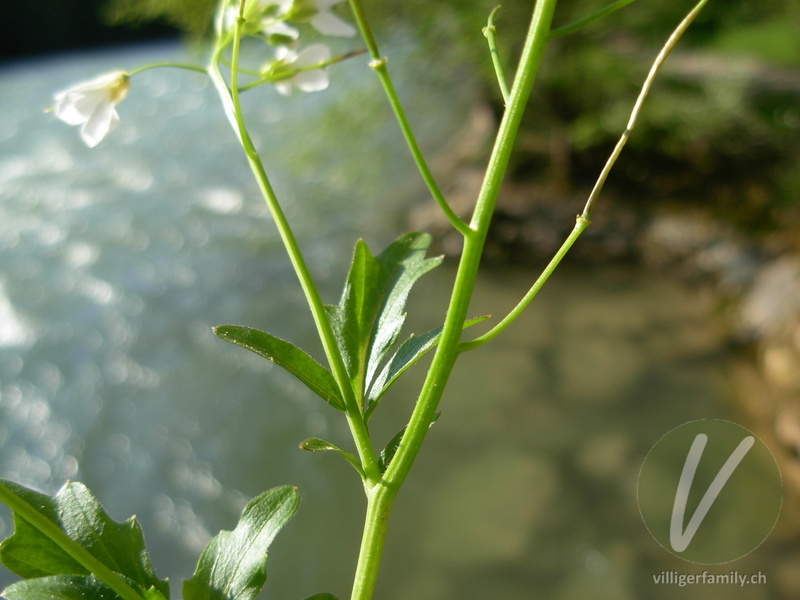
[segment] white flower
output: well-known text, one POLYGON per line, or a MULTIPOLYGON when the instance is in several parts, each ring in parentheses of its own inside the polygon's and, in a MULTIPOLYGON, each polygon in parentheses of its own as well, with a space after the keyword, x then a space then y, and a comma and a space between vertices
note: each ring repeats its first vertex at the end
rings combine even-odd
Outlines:
POLYGON ((269 40, 274 37, 285 38, 292 40, 296 40, 299 38, 299 34, 298 30, 286 24, 285 22, 271 18, 266 18, 261 21, 262 28, 261 31, 269 40))
POLYGON ((56 117, 70 125, 81 125, 80 133, 83 140, 89 147, 94 147, 110 132, 116 128, 119 122, 116 106, 124 99, 130 86, 129 75, 123 71, 116 71, 101 76, 90 81, 78 84, 55 95, 56 104, 54 110, 56 117))
POLYGON ((303 22, 307 21, 322 34, 326 35, 344 37, 354 37, 357 32, 353 26, 342 20, 329 10, 334 6, 340 3, 344 0, 281 0, 279 12, 291 21, 303 22))
POLYGON ((227 6, 224 10, 222 14, 222 26, 224 30, 232 30, 236 26, 239 15, 239 8, 234 6, 227 6))
MULTIPOLYGON (((278 47, 276 51, 276 63, 280 65, 276 73, 291 71, 305 67, 312 67, 330 60, 330 51, 324 44, 312 44, 302 50, 299 54, 285 46, 278 47)), ((293 85, 303 92, 311 92, 324 90, 329 86, 329 79, 327 73, 321 68, 299 72, 289 77, 276 81, 275 86, 281 95, 290 95, 293 85)))
POLYGON ((347 37, 354 37, 357 32, 353 26, 342 20, 328 10, 342 1, 340 0, 312 0, 318 11, 316 15, 311 18, 310 23, 321 33, 325 35, 347 37))

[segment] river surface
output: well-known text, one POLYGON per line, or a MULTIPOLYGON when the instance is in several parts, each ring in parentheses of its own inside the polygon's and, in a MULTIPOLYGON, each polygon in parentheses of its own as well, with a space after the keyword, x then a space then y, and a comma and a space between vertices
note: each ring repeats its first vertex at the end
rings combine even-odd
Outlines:
MULTIPOLYGON (((364 502, 355 474, 338 458, 298 451, 297 442, 314 435, 347 446, 347 432, 337 413, 272 364, 214 338, 211 326, 231 322, 262 328, 320 355, 298 285, 210 85, 198 74, 164 69, 140 74, 120 110, 122 126, 95 150, 86 149, 76 131, 44 113, 54 91, 108 70, 179 56, 178 48, 167 46, 68 56, 6 66, 0 72, 0 475, 51 493, 69 478, 87 483, 117 521, 138 514, 159 576, 171 578, 175 595, 211 534, 232 526, 246 501, 268 487, 293 483, 302 491, 301 510, 270 549, 268 598, 298 599, 326 589, 346 598, 359 541, 364 502)), ((634 487, 645 453, 666 431, 693 418, 726 417, 731 393, 713 299, 657 274, 630 268, 587 269, 567 263, 513 329, 494 343, 464 356, 442 403, 442 413, 396 505, 378 595, 381 600, 674 598, 674 589, 652 583, 652 575, 669 568, 698 573, 704 569, 676 560, 655 544, 640 520, 634 487)), ((269 91, 247 92, 247 114, 271 175, 327 301, 336 302, 353 244, 361 235, 376 252, 401 232, 404 210, 426 196, 378 89, 361 59, 333 67, 330 91, 287 99, 269 91)), ((477 90, 464 72, 434 70, 405 44, 391 49, 393 72, 411 74, 397 83, 426 149, 436 152, 464 121, 477 90)), ((481 278, 472 313, 501 315, 513 305, 538 271, 535 267, 488 270, 481 278)), ((409 325, 418 333, 439 324, 454 268, 449 262, 425 277, 411 299, 409 325)), ((421 374, 421 368, 410 371, 376 415, 375 436, 385 440, 402 426, 421 374)), ((683 598, 771 598, 769 588, 682 588, 683 598)), ((742 572, 754 571, 770 561, 768 549, 736 565, 742 572)), ((10 534, 9 514, 1 512, 0 533, 10 534)), ((2 570, 0 584, 15 580, 2 570)))

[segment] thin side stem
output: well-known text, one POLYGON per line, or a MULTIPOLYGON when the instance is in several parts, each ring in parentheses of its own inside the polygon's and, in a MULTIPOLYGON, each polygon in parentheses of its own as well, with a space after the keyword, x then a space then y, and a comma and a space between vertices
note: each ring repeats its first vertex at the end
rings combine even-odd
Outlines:
POLYGON ((700 0, 679 24, 665 43, 652 65, 633 108, 628 122, 624 131, 601 172, 587 201, 582 216, 589 220, 593 209, 610 171, 628 140, 637 120, 643 104, 651 89, 656 76, 667 57, 675 46, 680 38, 702 9, 708 0, 700 0))
POLYGON ((506 317, 486 333, 470 341, 461 343, 458 348, 462 352, 470 350, 482 345, 494 338, 507 328, 524 310, 538 293, 558 266, 564 257, 586 228, 590 225, 589 221, 582 216, 578 216, 573 230, 523 298, 506 317))
POLYGON ((496 28, 493 22, 494 16, 501 7, 497 5, 490 14, 488 19, 487 26, 482 29, 482 33, 487 40, 491 57, 496 75, 503 99, 504 105, 508 104, 510 94, 497 48, 496 39, 496 28))
POLYGON ((154 63, 139 67, 127 73, 131 77, 147 70, 158 68, 175 68, 208 74, 207 68, 201 66, 190 64, 170 62, 160 62, 158 63, 154 63))
POLYGON ((641 110, 642 105, 651 88, 658 70, 678 40, 707 0, 702 0, 681 22, 665 44, 653 64, 635 104, 627 125, 622 135, 600 174, 590 195, 582 214, 578 216, 575 227, 542 273, 526 294, 504 319, 486 333, 468 342, 461 343, 459 347, 461 351, 471 350, 491 340, 508 327, 523 311, 538 293, 568 251, 583 231, 589 226, 591 213, 605 181, 629 137, 641 110))
POLYGON ((546 45, 547 35, 557 0, 539 0, 536 5, 512 90, 509 105, 502 119, 494 147, 470 226, 478 233, 465 242, 442 335, 420 398, 409 422, 407 431, 384 477, 387 487, 396 488, 405 478, 426 434, 458 352, 458 344, 476 278, 486 236, 503 177, 506 170, 514 142, 546 45))
POLYGON ((376 73, 383 87, 414 161, 431 195, 451 225, 465 237, 471 234, 470 228, 451 208, 440 189, 420 149, 388 72, 386 58, 381 56, 379 50, 364 13, 360 0, 349 0, 357 25, 371 58, 369 65, 376 73))
POLYGON ((232 52, 231 88, 227 86, 219 70, 218 63, 223 47, 218 48, 213 57, 209 72, 218 89, 227 113, 239 138, 252 171, 275 222, 308 303, 327 358, 344 400, 346 415, 368 484, 377 481, 380 477, 377 459, 372 446, 360 405, 355 396, 325 308, 290 225, 273 189, 259 156, 249 136, 243 119, 237 86, 237 68, 242 18, 240 17, 233 37, 232 52))
POLYGON ((364 53, 367 50, 361 49, 346 53, 316 64, 296 68, 282 72, 278 75, 269 75, 265 76, 261 73, 258 74, 258 79, 249 83, 239 86, 238 89, 240 92, 245 91, 266 83, 272 83, 291 78, 299 73, 323 68, 364 53))

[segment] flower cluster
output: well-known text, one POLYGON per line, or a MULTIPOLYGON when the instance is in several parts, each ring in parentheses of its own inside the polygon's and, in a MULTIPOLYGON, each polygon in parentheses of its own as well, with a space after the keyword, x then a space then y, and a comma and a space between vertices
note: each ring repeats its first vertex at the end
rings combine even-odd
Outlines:
MULTIPOLYGON (((256 0, 246 5, 245 20, 247 34, 259 30, 267 36, 277 35, 292 40, 298 40, 299 30, 294 26, 309 22, 320 34, 343 37, 352 37, 356 35, 355 28, 335 15, 331 9, 345 0, 281 0, 277 2, 269 0, 256 0)), ((239 15, 239 3, 235 0, 225 10, 226 16, 225 21, 228 27, 232 27, 239 15)))
MULTIPOLYGON (((261 38, 271 49, 271 59, 258 69, 256 79, 248 87, 265 83, 273 83, 280 94, 287 95, 295 88, 305 92, 321 91, 329 86, 329 78, 323 68, 332 62, 330 50, 324 44, 316 43, 300 48, 300 28, 307 23, 323 35, 345 37, 356 36, 356 29, 333 13, 331 9, 345 0, 243 0, 226 0, 220 14, 221 29, 217 33, 230 41, 237 26, 242 36, 261 38)), ((83 140, 89 147, 94 147, 118 126, 119 118, 116 107, 125 97, 130 86, 131 73, 116 71, 76 85, 55 95, 55 116, 70 125, 81 126, 80 133, 83 140)))
MULTIPOLYGON (((355 28, 338 17, 330 10, 344 0, 254 0, 245 4, 242 32, 250 37, 262 37, 274 50, 273 57, 260 70, 264 80, 273 82, 280 94, 289 95, 294 87, 305 92, 319 91, 328 88, 328 74, 321 68, 331 61, 331 52, 324 44, 314 43, 298 51, 300 32, 297 27, 307 23, 323 35, 343 37, 353 37, 357 33, 355 28)), ((235 26, 239 17, 239 2, 235 0, 227 9, 224 20, 226 28, 230 29, 235 26)))

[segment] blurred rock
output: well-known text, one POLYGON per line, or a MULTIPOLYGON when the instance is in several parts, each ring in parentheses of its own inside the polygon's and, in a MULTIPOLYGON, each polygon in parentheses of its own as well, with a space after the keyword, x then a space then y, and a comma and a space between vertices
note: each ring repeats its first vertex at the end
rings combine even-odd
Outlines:
POLYGON ((608 433, 600 433, 585 441, 577 451, 577 463, 590 477, 598 479, 614 479, 625 476, 631 453, 631 442, 624 434, 612 432, 608 433))
POLYGON ((789 334, 796 332, 795 327, 800 320, 800 258, 792 256, 784 256, 763 265, 755 279, 752 286, 743 299, 740 310, 739 328, 742 334, 752 338, 760 338, 766 336, 786 337, 794 343, 789 334))
POLYGON ((486 566, 487 561, 508 561, 522 557, 531 539, 536 537, 537 530, 548 523, 553 501, 558 495, 558 477, 554 467, 544 460, 499 449, 485 453, 474 461, 446 473, 437 489, 431 490, 428 530, 430 534, 421 541, 421 551, 431 560, 443 565, 462 565, 469 563, 486 566), (520 490, 525 490, 524 497, 520 496, 520 490))

